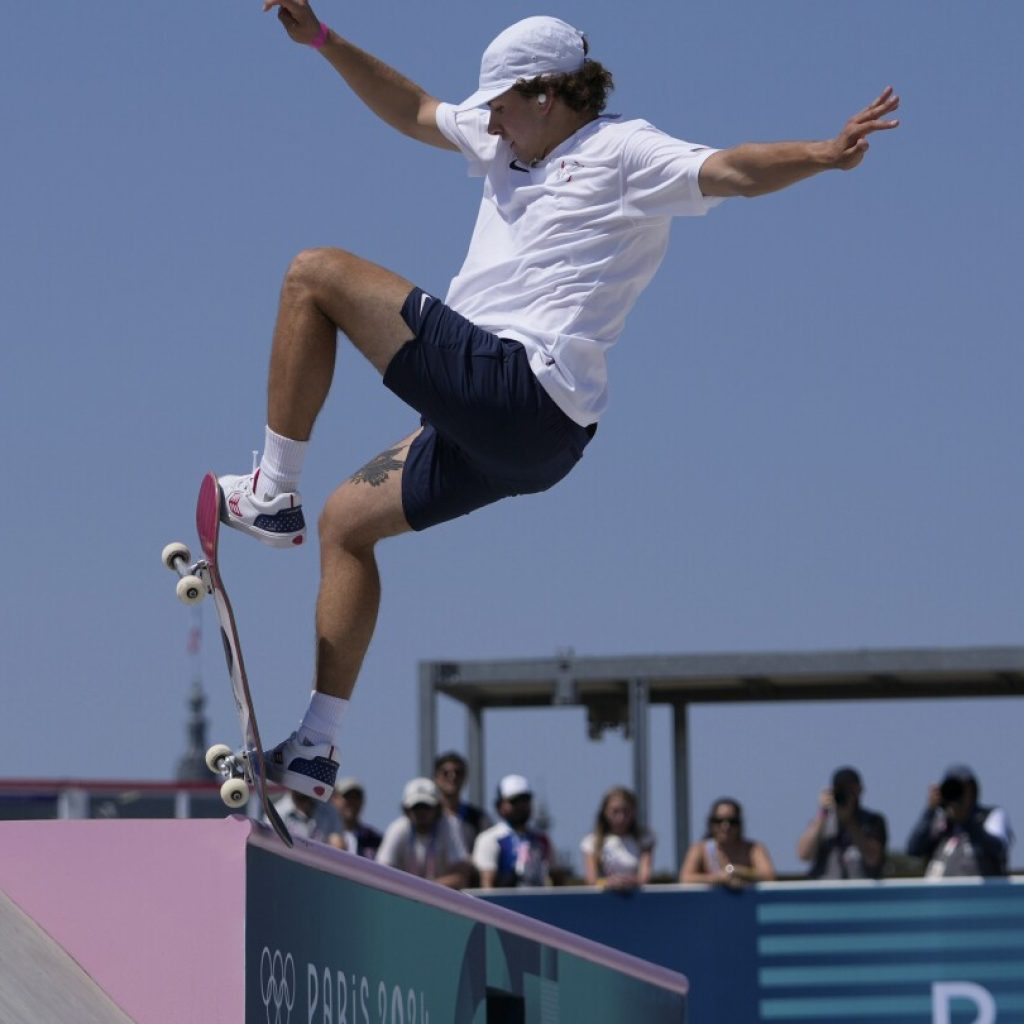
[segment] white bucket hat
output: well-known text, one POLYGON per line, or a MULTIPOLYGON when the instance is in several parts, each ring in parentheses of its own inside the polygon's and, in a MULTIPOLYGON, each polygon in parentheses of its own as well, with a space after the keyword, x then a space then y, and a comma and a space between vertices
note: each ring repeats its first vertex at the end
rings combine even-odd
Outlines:
POLYGON ((505 29, 489 45, 482 56, 478 90, 455 108, 460 111, 484 106, 491 100, 503 94, 523 80, 530 80, 539 76, 575 73, 583 67, 585 57, 584 34, 562 20, 547 16, 534 16, 522 20, 505 29))

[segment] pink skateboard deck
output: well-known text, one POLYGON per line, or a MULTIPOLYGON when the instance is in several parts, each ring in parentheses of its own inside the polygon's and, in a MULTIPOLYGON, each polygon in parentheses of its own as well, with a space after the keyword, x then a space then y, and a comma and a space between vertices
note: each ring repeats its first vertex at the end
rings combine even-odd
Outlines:
POLYGON ((202 481, 196 508, 196 526, 206 563, 205 570, 200 572, 214 598, 232 690, 238 714, 243 746, 237 754, 224 758, 218 767, 219 773, 227 778, 241 776, 258 797, 268 821, 285 844, 292 847, 292 837, 267 794, 264 755, 241 649, 237 626, 232 608, 219 568, 218 548, 222 494, 215 475, 209 472, 202 481))

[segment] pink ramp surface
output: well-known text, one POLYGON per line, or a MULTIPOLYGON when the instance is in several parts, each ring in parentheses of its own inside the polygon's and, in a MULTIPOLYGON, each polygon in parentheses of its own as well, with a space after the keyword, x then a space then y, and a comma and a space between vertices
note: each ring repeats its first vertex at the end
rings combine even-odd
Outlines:
POLYGON ((238 818, 207 821, 33 821, 0 823, 0 889, 78 962, 120 1008, 139 1024, 173 1024, 205 1020, 243 1021, 244 1015, 245 848, 251 825, 238 818))

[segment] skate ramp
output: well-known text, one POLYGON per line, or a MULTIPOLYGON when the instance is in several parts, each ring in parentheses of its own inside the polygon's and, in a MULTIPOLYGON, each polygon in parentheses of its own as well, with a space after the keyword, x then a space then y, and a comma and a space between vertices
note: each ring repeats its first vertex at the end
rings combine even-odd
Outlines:
POLYGON ((34 923, 4 894, 0 892, 0 1021, 9 1023, 43 1021, 49 1024, 133 1024, 132 1020, 118 1008, 75 961, 34 923))
MULTIPOLYGON (((344 852, 299 839, 289 851, 269 829, 239 817, 225 820, 0 822, 0 887, 20 928, 10 936, 16 964, 32 963, 36 942, 95 999, 106 1014, 95 1020, 157 1024, 209 1021, 292 1024, 304 1021, 481 1024, 484 1020, 539 1024, 583 1020, 593 1024, 618 1024, 631 1018, 649 1024, 676 1024, 685 1018, 688 983, 680 974, 465 894, 450 890, 344 852)), ((64 1020, 47 1009, 48 978, 20 967, 9 998, 43 1010, 0 1016, 0 1021, 64 1020)), ((67 1020, 91 1020, 80 1013, 67 1020)))
MULTIPOLYGON (((0 890, 88 975, 135 1024, 183 1024, 208 1020, 243 1021, 245 877, 245 845, 250 825, 242 819, 208 821, 171 820, 153 821, 25 821, 0 823, 0 890)), ((49 1019, 44 1017, 10 1018, 16 1022, 49 1019)))

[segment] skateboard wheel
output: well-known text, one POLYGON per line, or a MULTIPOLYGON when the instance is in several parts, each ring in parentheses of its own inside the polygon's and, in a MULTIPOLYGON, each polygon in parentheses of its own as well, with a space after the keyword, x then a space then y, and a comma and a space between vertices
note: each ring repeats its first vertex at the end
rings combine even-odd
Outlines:
POLYGON ((161 558, 164 565, 172 571, 177 571, 176 563, 180 561, 186 564, 191 563, 191 554, 189 549, 184 543, 178 542, 172 542, 165 546, 162 552, 161 558))
POLYGON ((237 808, 246 805, 249 799, 249 787, 243 779, 232 778, 226 781, 220 789, 220 794, 223 801, 228 807, 237 808))
POLYGON ((228 769, 225 759, 231 756, 233 752, 231 748, 224 744, 215 744, 208 749, 205 756, 205 762, 209 770, 216 774, 224 774, 228 769))
POLYGON ((206 594, 206 588, 201 578, 195 575, 186 575, 181 578, 176 586, 176 593, 179 600, 186 605, 194 605, 202 601, 206 594))

